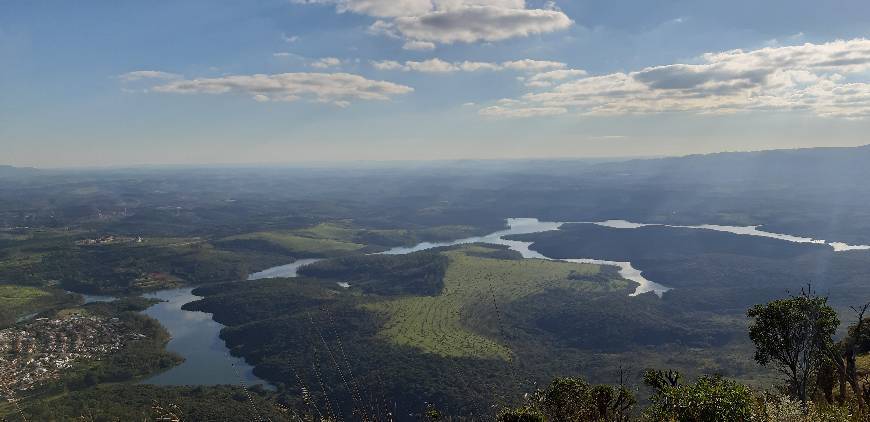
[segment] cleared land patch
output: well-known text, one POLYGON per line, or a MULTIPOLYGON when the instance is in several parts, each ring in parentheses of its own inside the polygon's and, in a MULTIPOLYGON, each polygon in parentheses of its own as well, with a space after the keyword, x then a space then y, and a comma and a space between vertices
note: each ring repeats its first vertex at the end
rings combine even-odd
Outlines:
POLYGON ((229 237, 222 240, 222 243, 226 243, 242 241, 255 241, 264 242, 274 246, 292 255, 305 256, 334 256, 341 255, 360 250, 365 247, 365 245, 348 241, 317 237, 305 236, 299 233, 291 232, 257 232, 229 237))
POLYGON ((21 306, 25 305, 34 300, 40 297, 48 296, 50 294, 38 288, 8 285, 0 285, 0 307, 7 308, 5 307, 21 306))
POLYGON ((383 314, 388 321, 379 335, 397 344, 409 346, 446 357, 473 357, 507 359, 512 355, 510 349, 498 339, 479 334, 475 324, 485 320, 491 321, 494 314, 498 317, 497 307, 552 288, 567 288, 582 291, 611 291, 628 289, 630 282, 626 280, 611 280, 605 283, 583 280, 599 274, 601 268, 597 265, 529 259, 513 260, 487 258, 480 255, 497 250, 485 246, 469 245, 459 249, 443 252, 450 260, 444 279, 444 288, 437 297, 407 297, 367 304, 365 308, 383 314))
POLYGON ((57 306, 74 302, 74 297, 66 294, 58 290, 45 290, 38 288, 14 285, 0 284, 0 327, 12 324, 20 317, 25 315, 42 311, 57 306))

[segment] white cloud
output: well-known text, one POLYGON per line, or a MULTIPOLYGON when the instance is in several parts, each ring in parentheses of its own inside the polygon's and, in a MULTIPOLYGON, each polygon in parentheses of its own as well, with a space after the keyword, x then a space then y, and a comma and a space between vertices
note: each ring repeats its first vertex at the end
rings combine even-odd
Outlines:
POLYGON ((541 71, 553 69, 561 69, 566 67, 566 64, 559 62, 527 59, 522 60, 510 61, 503 64, 504 67, 512 70, 529 71, 541 71))
POLYGON ((372 61, 372 66, 379 70, 405 70, 405 65, 396 61, 387 60, 385 61, 372 61))
POLYGON ((290 44, 299 41, 300 37, 295 35, 291 36, 289 36, 286 34, 282 33, 282 40, 287 43, 290 44))
POLYGON ((120 80, 127 82, 150 79, 161 79, 166 80, 177 79, 182 76, 172 73, 164 72, 160 71, 146 70, 140 70, 126 73, 119 76, 120 80))
POLYGON ((380 18, 369 28, 369 32, 406 40, 406 49, 429 49, 430 44, 437 43, 451 44, 458 42, 498 41, 511 38, 547 33, 565 29, 574 22, 551 2, 544 8, 528 9, 524 0, 291 0, 298 4, 321 4, 334 5, 338 13, 351 12, 380 18))
POLYGON ((332 67, 336 67, 341 65, 341 60, 337 58, 333 57, 325 57, 327 58, 322 58, 315 61, 310 64, 310 66, 316 68, 320 69, 324 69, 332 67))
POLYGON ((351 12, 361 14, 378 17, 391 17, 415 15, 428 12, 434 6, 430 0, 290 0, 294 3, 299 4, 318 4, 335 5, 336 9, 339 13, 351 12))
POLYGON ((394 26, 397 32, 410 39, 450 44, 458 42, 469 43, 484 41, 488 42, 551 32, 568 28, 574 22, 562 12, 557 10, 531 9, 516 9, 488 6, 468 6, 457 9, 433 11, 423 15, 400 17, 394 20, 394 26))
POLYGON ((438 58, 434 58, 424 61, 407 61, 403 63, 389 60, 385 61, 373 61, 372 66, 379 70, 391 70, 414 71, 433 73, 445 73, 462 71, 465 72, 488 71, 502 71, 506 70, 531 72, 533 71, 567 67, 564 63, 549 61, 542 61, 529 59, 499 63, 491 62, 476 62, 472 61, 456 62, 448 62, 438 58))
POLYGON ((559 69, 561 70, 544 71, 546 72, 539 73, 529 78, 524 80, 528 87, 543 88, 551 86, 556 82, 579 77, 586 76, 587 72, 583 70, 575 69, 559 69))
POLYGON ((411 40, 406 42, 403 46, 404 50, 425 51, 434 50, 437 46, 432 42, 411 40))
MULTIPOLYGON (((807 44, 785 47, 771 47, 750 51, 736 50, 706 54, 700 57, 698 64, 675 64, 651 67, 628 73, 615 73, 595 76, 575 75, 559 81, 539 79, 533 87, 546 87, 546 82, 553 84, 548 90, 525 94, 511 109, 562 108, 582 114, 622 114, 676 112, 711 114, 735 113, 750 110, 803 110, 822 116, 853 118, 870 117, 870 40, 857 39, 848 41, 840 40, 823 44, 807 44)), ((522 117, 526 113, 497 110, 503 115, 522 117)))
POLYGON ((414 61, 409 61, 405 63, 403 70, 405 69, 415 71, 430 73, 439 73, 454 72, 460 69, 455 65, 437 58, 432 59, 420 62, 414 61))
POLYGON ((486 71, 498 71, 504 68, 500 65, 495 63, 483 62, 478 62, 466 61, 458 64, 458 68, 463 71, 467 72, 486 71))
POLYGON ((391 82, 370 80, 358 75, 343 73, 285 73, 275 74, 234 75, 214 78, 181 79, 163 80, 148 89, 148 92, 183 94, 209 94, 213 95, 233 93, 247 95, 259 102, 274 101, 295 101, 305 99, 316 102, 331 103, 341 107, 346 107, 354 100, 371 100, 384 101, 396 96, 413 92, 413 88, 391 82))

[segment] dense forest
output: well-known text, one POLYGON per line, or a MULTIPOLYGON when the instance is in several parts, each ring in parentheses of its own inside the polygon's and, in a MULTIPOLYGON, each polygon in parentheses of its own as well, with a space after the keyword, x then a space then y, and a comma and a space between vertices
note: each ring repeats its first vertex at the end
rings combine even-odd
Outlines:
MULTIPOLYGON (((435 416, 491 419, 503 411, 504 417, 560 419, 549 400, 566 393, 586 404, 599 393, 614 399, 603 407, 629 410, 633 419, 715 390, 740 398, 742 412, 788 411, 789 405, 810 413, 801 396, 775 387, 788 387, 775 367, 758 364, 747 309, 797 294, 810 283, 842 322, 828 338, 856 358, 831 359, 813 375, 812 402, 855 407, 867 368, 866 348, 851 307, 870 295, 870 251, 836 252, 829 247, 696 229, 661 227, 619 229, 579 223, 565 224, 560 230, 512 237, 556 261, 525 258, 501 245, 473 244, 438 248, 406 255, 378 254, 392 247, 469 238, 505 229, 505 218, 522 217, 571 222, 623 219, 647 223, 762 225, 770 231, 859 244, 870 244, 867 186, 853 182, 870 176, 861 162, 870 149, 858 148, 703 156, 626 162, 464 162, 381 167, 91 170, 74 172, 4 169, 0 174, 0 328, 26 327, 33 319, 80 312, 115 319, 147 339, 104 360, 82 362, 57 381, 17 402, 31 420, 65 420, 94 409, 94 420, 176 413, 191 421, 225 412, 277 420, 308 416, 354 420, 364 414, 409 421, 435 416), (220 335, 234 355, 244 357, 276 390, 209 386, 182 388, 133 385, 138 380, 178 364, 179 358, 165 351, 166 331, 139 312, 150 304, 136 298, 145 292, 190 285, 201 298, 183 308, 211 313, 225 327, 220 335), (651 293, 632 296, 636 286, 613 266, 557 261, 574 257, 629 262, 647 278, 671 289, 659 297, 651 293), (251 273, 305 258, 321 259, 300 269, 300 277, 246 281, 251 273), (113 304, 83 303, 79 293, 124 296, 113 304)), ((0 414, 12 421, 18 410, 3 403, 0 414)), ((620 420, 608 412, 603 420, 620 420)))

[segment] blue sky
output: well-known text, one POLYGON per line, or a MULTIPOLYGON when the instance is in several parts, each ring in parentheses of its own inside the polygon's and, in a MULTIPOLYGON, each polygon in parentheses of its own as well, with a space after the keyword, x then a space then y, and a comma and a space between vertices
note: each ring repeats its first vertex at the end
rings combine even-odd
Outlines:
POLYGON ((870 3, 864 1, 728 1, 340 0, 268 0, 104 1, 0 0, 0 164, 52 167, 197 163, 276 163, 315 160, 589 157, 666 155, 731 150, 866 144, 870 123, 870 3))

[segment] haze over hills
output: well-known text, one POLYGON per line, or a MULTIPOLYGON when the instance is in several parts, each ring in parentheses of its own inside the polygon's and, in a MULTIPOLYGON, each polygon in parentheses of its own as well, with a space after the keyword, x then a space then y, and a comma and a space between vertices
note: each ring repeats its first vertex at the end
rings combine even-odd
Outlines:
POLYGON ((207 421, 248 422, 870 422, 870 59, 870 2, 863 0, 670 1, 512 0, 0 1, 0 422, 207 421))
MULTIPOLYGON (((123 317, 116 333, 141 328, 149 343, 125 343, 96 369, 61 372, 35 385, 26 411, 45 416, 53 393, 71 388, 61 408, 73 415, 97 396, 124 396, 118 416, 158 397, 179 393, 192 400, 187 415, 206 415, 214 400, 234 392, 210 385, 239 383, 234 364, 246 369, 241 378, 247 383, 270 383, 276 391, 257 390, 257 399, 305 408, 298 384, 329 386, 309 399, 324 405, 328 395, 336 413, 360 412, 354 387, 341 381, 351 371, 365 386, 376 386, 405 414, 419 415, 421 403, 436 403, 458 415, 487 415, 500 397, 516 397, 558 376, 577 375, 595 383, 611 383, 622 365, 677 369, 692 377, 718 372, 759 388, 774 384, 771 372, 754 364, 746 332, 746 308, 785 296, 812 281, 844 319, 856 297, 870 297, 870 251, 835 251, 829 246, 698 229, 658 226, 629 229, 575 223, 619 219, 641 223, 755 225, 779 233, 860 245, 870 244, 865 161, 870 147, 733 153, 602 163, 579 160, 394 163, 336 168, 320 166, 159 168, 67 170, 4 169, 16 175, 0 185, 0 288, 7 290, 0 325, 26 329, 36 313, 50 317, 84 312, 100 321, 123 317), (203 383, 203 391, 114 384, 164 371, 158 382, 203 383), (492 235, 516 217, 540 218, 540 228, 500 240, 492 235), (160 297, 169 301, 158 306, 141 298, 82 305, 77 293, 96 295, 160 297), (183 360, 208 366, 213 382, 196 378, 183 360), (237 360, 193 346, 224 343, 237 360), (632 297, 640 282, 655 282, 665 289, 632 297), (341 347, 349 361, 338 365, 327 358, 341 347), (275 279, 245 281, 263 270, 275 279)), ((632 383, 642 382, 638 372, 627 375, 632 383)))
POLYGON ((749 152, 729 152, 645 160, 633 160, 616 163, 607 163, 596 166, 596 170, 602 172, 622 172, 633 176, 655 178, 662 182, 707 183, 711 184, 736 183, 751 183, 755 181, 764 181, 764 183, 778 183, 795 182, 832 189, 840 187, 853 187, 848 182, 867 176, 870 172, 867 165, 870 159, 870 145, 858 147, 830 147, 749 152))

